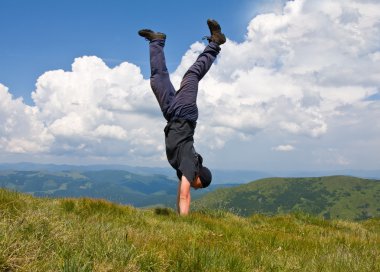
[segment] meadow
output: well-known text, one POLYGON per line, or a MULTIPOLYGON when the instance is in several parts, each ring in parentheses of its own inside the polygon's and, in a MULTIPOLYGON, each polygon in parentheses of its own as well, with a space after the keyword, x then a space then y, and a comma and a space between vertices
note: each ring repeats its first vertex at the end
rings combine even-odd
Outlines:
POLYGON ((346 271, 380 271, 380 219, 371 219, 357 222, 340 220, 330 220, 301 213, 297 213, 274 216, 254 215, 247 217, 242 217, 220 210, 200 210, 192 212, 189 217, 180 217, 170 208, 137 209, 130 206, 118 205, 104 200, 83 198, 73 199, 36 198, 25 194, 0 189, 0 271, 174 271, 346 271))

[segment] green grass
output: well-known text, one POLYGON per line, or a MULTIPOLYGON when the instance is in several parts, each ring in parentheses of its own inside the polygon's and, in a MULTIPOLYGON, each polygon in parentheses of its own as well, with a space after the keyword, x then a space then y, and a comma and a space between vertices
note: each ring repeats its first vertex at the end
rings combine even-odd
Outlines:
POLYGON ((270 217, 256 215, 245 218, 219 210, 200 210, 187 217, 179 217, 172 209, 162 208, 142 210, 94 199, 58 199, 36 198, 31 196, 0 189, 0 271, 168 271, 337 271, 380 271, 380 219, 374 219, 358 222, 328 220, 299 213, 270 217))

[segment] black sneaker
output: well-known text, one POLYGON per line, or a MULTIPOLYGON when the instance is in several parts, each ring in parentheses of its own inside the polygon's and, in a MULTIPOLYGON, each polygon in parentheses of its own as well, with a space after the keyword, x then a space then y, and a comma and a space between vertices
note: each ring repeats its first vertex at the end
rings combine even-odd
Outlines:
POLYGON ((138 30, 138 34, 143 37, 147 40, 149 41, 156 40, 165 40, 166 38, 166 34, 158 32, 155 32, 149 29, 143 29, 139 31, 138 30))
POLYGON ((206 36, 207 40, 210 42, 214 42, 220 45, 224 44, 226 41, 225 35, 221 32, 221 28, 218 22, 214 20, 210 19, 207 20, 208 28, 209 26, 211 36, 206 36))

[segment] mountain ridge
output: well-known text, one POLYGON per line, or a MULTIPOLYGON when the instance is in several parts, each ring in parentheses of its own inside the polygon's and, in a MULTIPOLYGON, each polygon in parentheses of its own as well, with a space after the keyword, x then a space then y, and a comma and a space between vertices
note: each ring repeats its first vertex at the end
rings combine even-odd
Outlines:
POLYGON ((269 178, 258 180, 232 188, 220 189, 214 191, 196 200, 196 205, 213 209, 219 209, 228 210, 246 216, 257 213, 266 215, 270 215, 301 211, 328 219, 333 218, 341 218, 351 220, 358 220, 376 217, 380 217, 380 180, 368 179, 364 179, 348 176, 330 176, 326 177, 294 178, 269 178))
MULTIPOLYGON (((339 175, 346 175, 364 178, 380 179, 380 169, 366 170, 354 169, 303 171, 305 170, 287 170, 259 170, 227 169, 212 169, 214 179, 213 184, 232 183, 246 183, 254 180, 271 177, 312 177, 339 175)), ((176 177, 175 171, 169 167, 150 167, 134 166, 119 164, 95 164, 81 165, 59 164, 48 164, 25 162, 19 163, 0 163, 0 170, 12 170, 25 171, 29 170, 38 171, 49 171, 53 172, 68 171, 77 171, 81 172, 86 171, 109 170, 122 170, 131 172, 137 174, 162 174, 172 178, 176 177)))

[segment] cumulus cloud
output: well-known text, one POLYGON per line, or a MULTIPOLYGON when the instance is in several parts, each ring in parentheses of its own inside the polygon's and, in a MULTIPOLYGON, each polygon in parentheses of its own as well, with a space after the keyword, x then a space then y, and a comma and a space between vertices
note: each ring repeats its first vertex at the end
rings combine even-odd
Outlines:
POLYGON ((210 72, 202 86, 204 93, 202 104, 210 115, 204 117, 211 125, 228 127, 251 135, 268 127, 275 127, 290 133, 306 135, 312 137, 319 137, 328 132, 328 116, 339 113, 338 108, 344 105, 359 103, 377 92, 380 79, 380 67, 377 56, 380 42, 380 13, 379 4, 369 2, 363 3, 356 1, 292 1, 287 3, 281 14, 265 14, 255 17, 248 26, 246 40, 239 44, 229 41, 223 48, 219 61, 210 72))
MULTIPOLYGON (((380 4, 376 1, 328 1, 296 0, 287 2, 280 12, 262 14, 252 19, 248 26, 244 41, 240 43, 230 40, 225 44, 215 64, 200 84, 198 99, 200 114, 196 138, 197 145, 209 151, 221 149, 230 141, 249 141, 258 134, 281 135, 314 139, 327 136, 338 119, 342 122, 353 122, 360 119, 349 111, 362 107, 377 108, 378 100, 367 100, 379 93, 380 75, 380 4)), ((0 131, 0 149, 10 152, 45 152, 58 155, 71 153, 88 156, 131 156, 161 160, 164 153, 162 130, 165 124, 149 85, 149 80, 143 78, 139 67, 131 63, 125 62, 111 69, 97 56, 84 56, 75 59, 70 71, 57 70, 46 72, 38 78, 35 91, 31 94, 36 106, 27 106, 19 99, 13 99, 5 86, 0 85, 1 106, 0 119, 4 125, 0 131)), ((178 87, 182 76, 206 45, 196 41, 183 57, 178 67, 171 75, 174 85, 178 87)), ((278 151, 290 151, 295 148, 291 145, 281 145, 272 149, 278 151)), ((341 164, 349 163, 349 159, 342 157, 336 161, 341 164)))
POLYGON ((149 80, 144 80, 139 68, 131 63, 125 62, 118 66, 113 68, 108 67, 100 58, 93 56, 86 56, 75 59, 71 71, 60 70, 47 72, 38 78, 36 89, 32 94, 33 99, 39 111, 38 115, 44 122, 50 133, 54 136, 55 142, 51 152, 58 154, 71 152, 75 154, 79 152, 86 155, 111 156, 115 155, 126 156, 133 154, 135 156, 158 156, 163 150, 162 143, 162 129, 161 114, 154 97, 150 92, 149 80))
POLYGON ((21 98, 13 99, 12 95, 8 92, 8 88, 1 84, 0 85, 0 122, 2 125, 0 128, 0 149, 5 152, 16 153, 32 153, 48 151, 50 143, 52 142, 53 138, 43 124, 37 117, 38 109, 35 107, 31 107, 24 104, 21 98))

